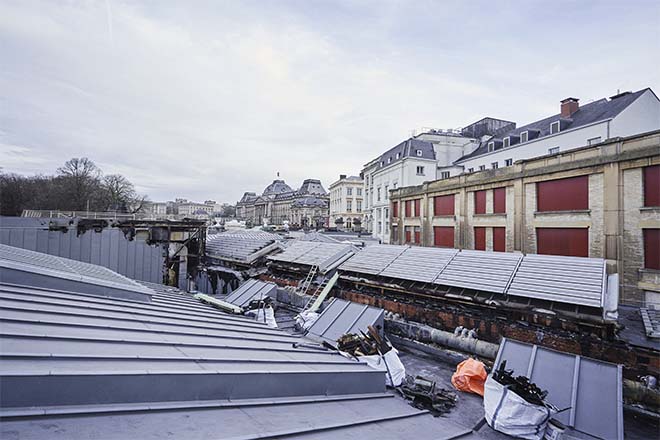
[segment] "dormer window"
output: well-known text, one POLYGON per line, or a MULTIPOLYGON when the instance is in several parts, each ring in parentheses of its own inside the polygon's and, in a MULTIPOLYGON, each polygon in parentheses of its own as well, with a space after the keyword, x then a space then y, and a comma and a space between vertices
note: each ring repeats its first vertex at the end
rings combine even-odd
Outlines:
POLYGON ((391 163, 392 159, 390 156, 388 159, 388 164, 391 163))
POLYGON ((503 148, 506 148, 510 146, 510 137, 505 137, 503 140, 503 148))
POLYGON ((419 157, 423 156, 422 155, 422 150, 416 150, 416 155, 419 157))
POLYGON ((400 157, 400 153, 396 153, 396 159, 399 159, 400 157))
POLYGON ((380 166, 383 167, 385 163, 383 162, 385 161, 381 161, 380 166))
POLYGON ((558 133, 560 130, 560 122, 558 121, 554 121, 556 122, 551 123, 550 129, 550 133, 553 134, 558 133))
POLYGON ((488 148, 488 152, 490 152, 494 151, 495 147, 495 143, 493 142, 489 142, 487 148, 488 148))
POLYGON ((524 131, 520 133, 520 142, 523 143, 528 141, 528 131, 524 131))

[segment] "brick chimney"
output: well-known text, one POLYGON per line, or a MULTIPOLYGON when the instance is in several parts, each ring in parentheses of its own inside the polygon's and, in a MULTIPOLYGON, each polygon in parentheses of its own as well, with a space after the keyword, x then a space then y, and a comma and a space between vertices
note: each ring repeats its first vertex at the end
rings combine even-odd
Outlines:
POLYGON ((579 108, 579 99, 570 97, 561 101, 560 114, 562 118, 570 118, 579 108))

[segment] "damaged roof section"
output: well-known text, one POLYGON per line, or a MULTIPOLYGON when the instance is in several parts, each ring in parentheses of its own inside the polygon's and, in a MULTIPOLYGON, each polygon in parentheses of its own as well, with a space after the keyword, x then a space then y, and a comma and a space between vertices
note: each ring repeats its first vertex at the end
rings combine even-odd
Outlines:
POLYGON ((240 287, 228 295, 224 300, 239 307, 246 307, 253 300, 259 300, 268 297, 276 298, 277 285, 273 283, 261 281, 256 279, 251 279, 240 285, 240 287))
POLYGON ((399 279, 474 290, 496 294, 541 299, 555 302, 599 308, 604 307, 607 288, 606 268, 604 259, 543 255, 434 248, 407 246, 375 245, 366 248, 340 266, 340 271, 371 275, 391 279, 399 279))
POLYGON ((290 244, 282 253, 269 256, 268 259, 274 262, 281 263, 288 263, 306 266, 318 266, 320 271, 324 273, 333 269, 350 257, 358 252, 357 248, 349 244, 317 242, 313 241, 303 241, 297 240, 290 244))
POLYGON ((323 311, 319 317, 309 329, 308 336, 313 339, 334 343, 342 336, 349 333, 355 334, 361 332, 368 333, 368 326, 373 326, 380 329, 384 329, 384 311, 383 309, 335 298, 323 311))
POLYGON ((251 264, 260 258, 282 248, 282 237, 276 234, 260 231, 229 231, 212 235, 207 238, 206 245, 206 255, 213 259, 222 260, 246 264, 251 264))

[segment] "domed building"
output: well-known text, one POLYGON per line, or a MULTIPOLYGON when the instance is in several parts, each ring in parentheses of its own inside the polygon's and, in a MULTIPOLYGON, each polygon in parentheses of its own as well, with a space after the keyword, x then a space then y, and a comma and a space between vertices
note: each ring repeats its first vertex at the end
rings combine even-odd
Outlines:
POLYGON ((326 224, 329 213, 329 196, 318 179, 305 179, 298 190, 293 190, 284 180, 276 179, 265 188, 261 195, 257 196, 254 192, 246 192, 236 206, 237 219, 256 225, 268 224, 273 225, 281 225, 287 222, 293 227, 312 227, 319 228, 326 224))

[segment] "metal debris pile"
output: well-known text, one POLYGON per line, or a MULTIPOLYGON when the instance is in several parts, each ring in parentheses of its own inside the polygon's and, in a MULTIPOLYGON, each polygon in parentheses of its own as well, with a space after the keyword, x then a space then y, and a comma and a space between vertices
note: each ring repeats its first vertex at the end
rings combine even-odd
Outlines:
POLYGON ((360 356, 379 355, 383 355, 391 350, 392 346, 388 339, 381 337, 377 329, 372 326, 368 326, 368 334, 361 331, 359 334, 349 333, 342 336, 337 340, 337 348, 341 351, 348 353, 356 357, 360 356))
POLYGON ((532 382, 525 376, 518 376, 514 377, 513 370, 506 370, 506 360, 503 360, 498 369, 493 373, 492 378, 496 381, 528 402, 535 405, 545 406, 545 399, 548 393, 548 391, 540 389, 537 385, 532 382))
POLYGON ((436 417, 449 412, 456 405, 457 397, 455 393, 444 388, 436 389, 436 383, 420 376, 414 377, 407 375, 402 385, 397 388, 402 396, 409 401, 411 405, 419 409, 424 409, 428 410, 436 417))

